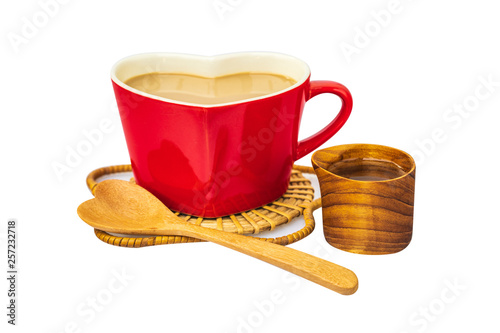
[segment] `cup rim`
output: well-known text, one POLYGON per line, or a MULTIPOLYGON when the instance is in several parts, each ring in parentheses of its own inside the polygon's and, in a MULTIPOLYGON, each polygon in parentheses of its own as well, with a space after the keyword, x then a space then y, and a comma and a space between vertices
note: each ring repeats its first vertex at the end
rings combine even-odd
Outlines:
MULTIPOLYGON (((149 52, 147 53, 141 53, 127 56, 119 60, 112 66, 111 73, 111 78, 113 82, 122 88, 136 94, 149 98, 169 103, 194 107, 211 108, 234 105, 270 98, 290 91, 300 86, 310 78, 310 68, 305 62, 295 57, 283 53, 271 52, 236 52, 209 56, 179 53, 155 52, 149 52), (283 62, 294 62, 298 65, 302 66, 303 73, 294 85, 282 90, 269 94, 252 98, 217 104, 202 104, 185 102, 166 98, 144 92, 129 86, 117 77, 117 72, 122 65, 128 61, 139 61, 154 58, 158 59, 175 58, 183 58, 189 61, 202 61, 206 62, 225 61, 244 57, 255 57, 256 59, 265 57, 270 58, 281 58, 283 62)), ((155 71, 146 71, 144 74, 153 72, 155 71)))
POLYGON ((411 174, 415 171, 416 167, 415 161, 412 156, 408 153, 402 150, 392 147, 383 145, 362 143, 355 143, 353 144, 349 144, 339 145, 321 149, 314 152, 311 157, 311 161, 313 165, 314 169, 320 168, 324 171, 331 175, 350 181, 358 183, 366 183, 375 182, 379 183, 386 182, 391 182, 400 179, 404 178, 411 174), (330 171, 320 166, 316 161, 316 155, 322 152, 330 151, 333 149, 340 149, 345 147, 347 151, 348 150, 358 147, 369 147, 379 149, 388 149, 399 153, 403 155, 410 161, 411 165, 410 169, 402 175, 397 177, 383 180, 357 180, 344 177, 330 171))

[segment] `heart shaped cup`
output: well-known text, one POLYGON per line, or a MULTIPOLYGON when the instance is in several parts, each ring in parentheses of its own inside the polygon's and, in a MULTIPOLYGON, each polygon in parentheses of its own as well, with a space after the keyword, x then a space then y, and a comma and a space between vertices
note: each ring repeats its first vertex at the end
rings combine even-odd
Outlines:
POLYGON ((112 69, 111 76, 136 182, 151 192, 170 208, 191 215, 207 217, 218 217, 252 209, 276 200, 287 190, 289 178, 294 161, 308 154, 333 136, 343 125, 349 117, 352 107, 352 97, 345 86, 331 81, 310 81, 310 70, 306 63, 296 58, 283 54, 262 52, 246 52, 207 57, 181 54, 153 53, 134 55, 118 61, 112 69), (190 74, 205 77, 215 77, 238 73, 251 72, 280 74, 294 79, 296 83, 288 88, 268 95, 229 103, 207 105, 188 103, 155 96, 135 89, 123 83, 132 77, 153 72, 190 74), (303 107, 306 101, 320 93, 332 93, 340 97, 343 105, 335 118, 323 129, 305 140, 298 142, 298 133, 303 107))

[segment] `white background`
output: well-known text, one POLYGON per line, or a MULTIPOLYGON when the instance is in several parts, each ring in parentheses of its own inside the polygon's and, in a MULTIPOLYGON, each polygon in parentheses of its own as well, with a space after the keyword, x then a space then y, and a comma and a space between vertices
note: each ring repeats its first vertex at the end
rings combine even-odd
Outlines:
MULTIPOLYGON (((11 332, 128 332, 139 331, 180 332, 472 332, 498 331, 499 296, 498 244, 499 230, 498 159, 500 90, 500 56, 498 7, 488 0, 464 1, 401 0, 382 27, 373 14, 392 8, 390 0, 330 1, 201 0, 197 1, 72 1, 50 7, 51 17, 43 14, 39 1, 4 1, 0 6, 1 38, 0 122, 1 148, 1 267, 5 267, 6 220, 19 219, 19 269, 18 326, 6 325, 7 281, 0 282, 1 326, 11 332), (348 143, 377 143, 396 147, 412 153, 418 162, 413 240, 408 248, 397 254, 382 256, 363 256, 343 252, 329 246, 323 239, 320 210, 315 213, 317 227, 311 236, 291 246, 353 269, 361 283, 356 295, 343 296, 252 258, 209 243, 169 245, 139 249, 117 248, 98 241, 92 230, 76 214, 77 205, 91 197, 84 179, 93 168, 129 162, 125 141, 117 113, 108 72, 114 62, 127 55, 154 51, 177 52, 210 55, 239 51, 274 51, 294 55, 310 64, 313 79, 329 79, 343 83, 351 90, 354 100, 352 116, 338 134, 322 147, 348 143), (65 163, 68 147, 74 149, 85 139, 83 132, 97 129, 102 119, 109 119, 114 127, 93 150, 59 179, 53 169, 54 162, 65 163), (23 26, 35 21, 40 27, 23 37, 23 26), (470 109, 461 116, 448 109, 465 104, 470 109), (340 46, 350 44, 358 52, 346 57, 340 46), (92 311, 87 302, 96 297, 105 303, 92 311), (117 272, 132 277, 122 284, 114 278, 117 272), (489 91, 480 78, 496 82, 489 91), (213 3, 231 6, 218 12, 213 3), (358 32, 370 28, 368 40, 358 32), (12 38, 26 38, 15 46, 12 38), (271 307, 272 295, 281 295, 271 307)), ((336 97, 323 95, 306 104, 300 135, 302 139, 320 129, 340 106, 336 97)), ((311 165, 309 155, 298 163, 311 165)))

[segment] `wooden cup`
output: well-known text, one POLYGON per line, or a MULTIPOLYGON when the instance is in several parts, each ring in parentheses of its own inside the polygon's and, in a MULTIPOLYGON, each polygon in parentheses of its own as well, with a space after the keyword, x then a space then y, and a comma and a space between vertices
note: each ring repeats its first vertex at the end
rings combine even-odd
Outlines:
POLYGON ((409 154, 397 149, 380 145, 364 144, 347 144, 316 151, 312 157, 312 163, 320 184, 322 198, 323 228, 326 241, 333 246, 345 251, 363 254, 387 254, 399 252, 408 246, 412 237, 415 179, 415 162, 409 154))

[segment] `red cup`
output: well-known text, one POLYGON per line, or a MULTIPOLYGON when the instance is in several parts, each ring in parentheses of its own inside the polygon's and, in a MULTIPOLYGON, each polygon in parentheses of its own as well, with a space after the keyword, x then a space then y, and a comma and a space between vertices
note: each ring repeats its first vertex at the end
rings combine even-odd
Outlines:
POLYGON ((274 201, 286 192, 293 163, 317 148, 335 134, 347 120, 352 108, 352 97, 346 87, 338 83, 329 81, 310 81, 310 70, 306 63, 294 57, 277 53, 247 52, 208 57, 178 54, 156 53, 134 55, 118 61, 113 67, 111 76, 136 182, 156 196, 171 209, 192 215, 206 217, 218 217, 252 209, 274 201), (124 84, 129 78, 150 72, 182 73, 208 77, 214 77, 243 72, 259 72, 280 74, 293 78, 297 83, 286 89, 265 96, 228 103, 211 105, 194 104, 163 98, 140 91, 124 84), (299 142, 298 133, 304 102, 321 93, 331 93, 340 97, 343 105, 335 118, 319 132, 299 142))

